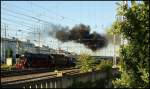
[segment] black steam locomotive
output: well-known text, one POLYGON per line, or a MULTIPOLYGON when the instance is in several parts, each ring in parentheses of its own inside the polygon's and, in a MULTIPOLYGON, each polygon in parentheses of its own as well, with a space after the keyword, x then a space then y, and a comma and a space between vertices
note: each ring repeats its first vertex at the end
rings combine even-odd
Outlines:
POLYGON ((16 68, 18 69, 33 68, 45 68, 60 67, 68 67, 75 66, 75 58, 61 54, 39 54, 29 53, 25 53, 19 57, 19 59, 16 64, 16 68))

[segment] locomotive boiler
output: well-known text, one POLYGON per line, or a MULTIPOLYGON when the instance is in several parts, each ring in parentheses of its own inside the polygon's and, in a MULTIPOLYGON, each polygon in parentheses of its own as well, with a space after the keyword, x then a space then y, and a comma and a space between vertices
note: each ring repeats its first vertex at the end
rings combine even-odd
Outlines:
POLYGON ((75 58, 61 54, 38 54, 30 53, 26 53, 22 55, 19 57, 19 59, 16 64, 16 68, 19 69, 34 68, 45 68, 60 67, 68 67, 75 66, 75 58))

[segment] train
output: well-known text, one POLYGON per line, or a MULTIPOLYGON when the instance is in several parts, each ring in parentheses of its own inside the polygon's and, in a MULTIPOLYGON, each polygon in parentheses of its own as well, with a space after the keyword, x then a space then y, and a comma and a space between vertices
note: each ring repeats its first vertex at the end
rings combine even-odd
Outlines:
POLYGON ((59 68, 66 67, 74 67, 76 65, 76 61, 74 57, 65 55, 63 54, 42 54, 38 53, 40 54, 30 53, 25 53, 21 55, 20 55, 17 61, 16 65, 16 69, 21 69, 36 68, 50 68, 61 67, 59 68))

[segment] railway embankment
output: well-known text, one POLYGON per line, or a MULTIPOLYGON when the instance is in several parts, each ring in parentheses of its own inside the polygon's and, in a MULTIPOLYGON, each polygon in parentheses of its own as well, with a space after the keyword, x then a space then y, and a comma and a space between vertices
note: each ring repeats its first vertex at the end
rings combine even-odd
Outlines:
MULTIPOLYGON (((77 86, 80 87, 87 87, 85 86, 81 86, 81 84, 85 84, 87 83, 91 84, 91 87, 94 87, 94 85, 92 84, 99 83, 101 80, 101 87, 107 88, 111 88, 113 86, 111 82, 113 78, 116 78, 119 73, 119 72, 118 68, 113 68, 113 69, 109 71, 105 71, 99 70, 90 72, 82 73, 78 70, 77 69, 75 70, 68 70, 55 72, 53 75, 46 75, 37 77, 30 79, 18 80, 10 82, 1 83, 3 89, 4 88, 8 88, 12 87, 17 88, 68 88, 73 87, 73 88, 77 86), (62 76, 57 76, 57 75, 61 75, 62 76)), ((95 85, 97 86, 99 84, 95 85)))

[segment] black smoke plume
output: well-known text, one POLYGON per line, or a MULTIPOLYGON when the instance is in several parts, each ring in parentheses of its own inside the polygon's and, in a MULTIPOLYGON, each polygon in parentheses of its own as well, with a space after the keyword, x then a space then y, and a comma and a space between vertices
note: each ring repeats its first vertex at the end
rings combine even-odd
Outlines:
POLYGON ((83 24, 79 24, 79 25, 74 26, 72 29, 68 30, 69 28, 62 27, 61 30, 57 30, 55 36, 56 38, 62 42, 74 41, 78 43, 84 44, 85 46, 93 51, 95 51, 106 46, 107 46, 108 42, 105 36, 99 34, 95 32, 91 33, 90 32, 91 28, 90 30, 90 26, 87 26, 83 24))

